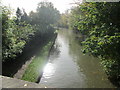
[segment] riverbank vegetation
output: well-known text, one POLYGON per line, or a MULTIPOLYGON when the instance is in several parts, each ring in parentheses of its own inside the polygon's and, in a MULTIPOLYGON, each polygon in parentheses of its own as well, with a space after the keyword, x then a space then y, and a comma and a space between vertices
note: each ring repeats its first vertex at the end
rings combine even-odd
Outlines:
MULTIPOLYGON (((40 2, 38 5, 36 12, 31 11, 29 15, 28 16, 24 9, 23 8, 23 12, 20 8, 17 8, 16 15, 15 17, 11 18, 11 10, 7 9, 9 8, 5 6, 2 6, 2 38, 2 46, 3 44, 2 51, 3 61, 7 61, 8 59, 10 60, 16 57, 18 53, 19 54, 22 53, 23 49, 28 41, 34 38, 42 38, 42 36, 49 32, 50 34, 55 31, 53 29, 53 28, 57 22, 57 21, 59 18, 59 11, 55 8, 51 2, 40 2)), ((49 38, 49 36, 45 38, 49 38)))
POLYGON ((61 14, 60 17, 59 21, 58 22, 58 26, 57 24, 58 27, 67 28, 69 27, 69 23, 68 25, 69 21, 69 12, 67 10, 66 12, 61 14))
MULTIPOLYGON (((69 10, 64 13, 60 15, 59 11, 55 8, 51 2, 40 2, 37 7, 36 12, 31 11, 28 15, 24 9, 22 10, 18 7, 16 12, 16 16, 12 16, 12 10, 5 6, 0 6, 2 9, 2 16, 0 13, 0 19, 2 19, 2 59, 3 65, 7 62, 17 62, 16 58, 21 56, 24 52, 32 52, 38 46, 40 46, 39 55, 34 57, 32 62, 28 67, 28 68, 22 78, 24 80, 33 81, 31 82, 36 82, 40 73, 38 69, 43 67, 42 64, 47 57, 51 46, 56 36, 54 27, 58 27, 69 28, 69 27, 79 35, 83 35, 83 39, 81 43, 83 47, 82 51, 84 52, 82 53, 89 53, 92 55, 101 59, 101 63, 103 66, 108 76, 112 81, 120 87, 120 49, 120 11, 119 13, 120 7, 120 3, 96 2, 85 2, 81 4, 77 3, 77 7, 72 7, 70 11, 69 10)), ((16 72, 17 71, 13 71, 13 73, 7 76, 13 76, 16 72)), ((8 69, 9 66, 6 65, 2 67, 5 67, 8 69)), ((22 59, 21 62, 23 62, 22 59)), ((20 67, 17 68, 20 69, 20 67)), ((82 37, 77 37, 80 38, 82 37)), ((31 57, 33 56, 32 54, 31 57)))
MULTIPOLYGON (((34 70, 35 66, 39 66, 43 63, 41 62, 44 61, 48 55, 49 50, 51 47, 53 42, 56 37, 54 26, 55 28, 60 17, 59 11, 55 8, 51 2, 40 2, 37 7, 36 12, 31 11, 28 15, 23 8, 23 10, 22 10, 18 7, 16 12, 16 16, 12 16, 12 10, 5 6, 2 6, 2 13, 1 18, 2 16, 2 56, 3 56, 2 60, 3 64, 3 75, 13 77, 16 72, 17 74, 17 72, 27 60, 25 59, 29 59, 28 60, 32 57, 37 53, 40 52, 41 56, 40 54, 39 60, 36 56, 35 59, 28 67, 28 68, 23 77, 23 79, 25 79, 26 81, 26 72, 31 71, 29 75, 31 75, 34 70), (10 66, 9 71, 7 68, 10 66), (29 52, 31 53, 27 54, 25 54, 29 52), (35 50, 38 49, 40 50, 35 50), (21 59, 23 60, 20 60, 21 59)), ((34 76, 35 78, 39 77, 38 72, 35 71, 34 76)), ((27 79, 29 81, 35 81, 36 79, 33 80, 33 77, 29 78, 31 76, 27 76, 30 80, 27 79)), ((38 70, 38 67, 37 68, 38 70)))
POLYGON ((98 3, 94 2, 90 2, 88 3, 84 3, 80 4, 76 7, 72 8, 70 15, 70 27, 75 31, 82 35, 85 39, 86 40, 82 41, 83 50, 82 48, 83 53, 91 53, 93 56, 98 57, 101 59, 101 63, 103 66, 110 80, 114 81, 115 84, 120 85, 120 47, 120 13, 119 11, 120 7, 120 3, 116 3, 112 2, 113 3, 105 2, 98 3))
POLYGON ((49 38, 52 40, 48 40, 44 42, 46 44, 43 44, 42 50, 40 50, 38 54, 32 59, 32 62, 31 62, 23 75, 22 80, 24 80, 32 82, 39 82, 40 79, 43 73, 43 68, 47 61, 49 54, 50 51, 52 46, 53 46, 55 39, 55 37, 51 37, 53 38, 49 38))
POLYGON ((2 61, 5 62, 3 61, 9 60, 16 57, 16 55, 22 52, 22 50, 27 42, 30 38, 29 37, 33 35, 35 31, 34 31, 32 26, 29 24, 27 24, 23 22, 16 23, 16 20, 19 18, 15 19, 16 18, 11 19, 11 11, 7 8, 9 7, 3 6, 2 9, 2 61))

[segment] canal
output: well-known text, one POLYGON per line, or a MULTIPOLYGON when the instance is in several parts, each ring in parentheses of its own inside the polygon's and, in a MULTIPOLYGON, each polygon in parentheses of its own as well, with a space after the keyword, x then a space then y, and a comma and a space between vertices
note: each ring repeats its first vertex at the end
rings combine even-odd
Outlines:
POLYGON ((58 31, 58 35, 55 42, 54 46, 51 51, 50 54, 49 59, 44 68, 43 74, 39 83, 46 85, 50 87, 59 88, 112 88, 114 87, 111 82, 107 79, 107 76, 103 70, 104 69, 100 66, 100 62, 99 59, 93 57, 89 55, 85 55, 81 52, 82 46, 81 48, 80 43, 77 39, 76 41, 76 34, 75 34, 70 30, 69 30, 63 29, 65 30, 60 30, 58 31))

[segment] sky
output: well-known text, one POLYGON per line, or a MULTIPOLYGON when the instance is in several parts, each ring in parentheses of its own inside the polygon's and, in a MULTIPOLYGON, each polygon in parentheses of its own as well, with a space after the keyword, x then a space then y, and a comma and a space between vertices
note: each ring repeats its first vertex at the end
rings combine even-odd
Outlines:
POLYGON ((2 1, 3 5, 5 5, 9 6, 15 10, 18 8, 16 7, 20 7, 20 9, 24 8, 27 13, 28 13, 33 10, 34 11, 35 11, 38 3, 42 1, 48 1, 53 3, 54 4, 54 8, 55 7, 61 12, 59 13, 64 13, 65 11, 66 10, 71 8, 74 4, 71 3, 73 3, 77 0, 4 0, 2 1))

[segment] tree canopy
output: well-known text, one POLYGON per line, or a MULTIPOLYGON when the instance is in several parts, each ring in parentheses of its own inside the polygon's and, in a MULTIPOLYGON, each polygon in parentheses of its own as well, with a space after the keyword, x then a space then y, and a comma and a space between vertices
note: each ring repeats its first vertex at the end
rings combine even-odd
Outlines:
POLYGON ((120 11, 120 3, 111 2, 113 3, 107 2, 100 2, 102 3, 94 2, 91 2, 87 3, 83 3, 76 7, 71 10, 71 17, 70 24, 73 29, 80 32, 78 33, 82 33, 82 35, 86 36, 86 38, 82 43, 83 47, 83 52, 86 53, 88 52, 97 57, 101 58, 102 62, 102 63, 104 66, 104 68, 109 76, 110 77, 111 77, 118 80, 120 79, 120 49, 120 14, 119 9, 120 11))
POLYGON ((29 41, 30 40, 34 38, 38 38, 39 41, 39 37, 44 39, 49 37, 49 36, 54 34, 54 29, 53 29, 58 20, 60 15, 59 16, 59 11, 55 8, 51 2, 40 2, 37 7, 37 8, 36 12, 30 11, 32 12, 28 15, 23 8, 23 10, 22 10, 18 7, 16 12, 16 16, 15 18, 11 18, 10 15, 11 15, 11 11, 5 6, 2 6, 2 39, 2 43, 3 47, 2 48, 3 52, 2 53, 3 57, 3 61, 5 61, 9 59, 15 58, 17 55, 18 54, 22 53, 23 49, 25 46, 29 41), (35 37, 30 37, 33 36, 35 37), (45 37, 46 36, 48 37, 45 37))

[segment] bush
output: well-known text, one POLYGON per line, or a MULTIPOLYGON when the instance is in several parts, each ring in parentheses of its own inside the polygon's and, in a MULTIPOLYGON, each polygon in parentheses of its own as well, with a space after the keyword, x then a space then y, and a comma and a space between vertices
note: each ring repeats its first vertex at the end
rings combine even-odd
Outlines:
POLYGON ((111 3, 105 2, 99 3, 92 2, 88 3, 84 3, 72 10, 72 18, 71 27, 76 30, 80 31, 83 35, 86 35, 86 37, 85 41, 82 42, 83 48, 84 46, 83 51, 85 53, 89 52, 93 55, 97 57, 101 58, 103 66, 109 77, 112 77, 117 78, 117 81, 120 77, 120 69, 119 71, 120 65, 120 26, 120 14, 119 10, 120 8, 120 4, 118 3, 111 3))
POLYGON ((3 8, 2 13, 2 46, 3 44, 2 49, 2 54, 3 58, 2 60, 4 61, 8 59, 10 59, 16 57, 16 54, 21 53, 23 48, 24 48, 25 45, 28 40, 30 35, 33 35, 34 32, 32 27, 31 26, 31 25, 23 23, 19 23, 17 26, 13 19, 11 19, 10 14, 11 14, 10 10, 6 7, 1 7, 3 8))

